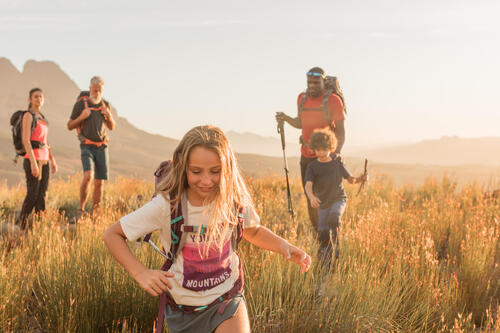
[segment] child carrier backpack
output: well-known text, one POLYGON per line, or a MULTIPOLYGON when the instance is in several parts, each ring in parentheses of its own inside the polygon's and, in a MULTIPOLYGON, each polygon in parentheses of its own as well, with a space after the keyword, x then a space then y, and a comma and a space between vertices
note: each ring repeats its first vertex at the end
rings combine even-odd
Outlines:
MULTIPOLYGON (((326 76, 325 81, 325 92, 324 97, 322 103, 322 109, 325 117, 332 131, 334 130, 331 121, 329 113, 329 99, 332 93, 338 96, 341 100, 344 108, 344 112, 347 114, 343 93, 340 87, 338 78, 334 76, 326 76)), ((298 116, 301 120, 301 115, 304 109, 305 102, 307 97, 307 90, 302 93, 302 98, 298 110, 298 116)))
MULTIPOLYGON (((31 129, 31 134, 32 134, 38 122, 38 118, 35 113, 31 110, 18 110, 12 114, 10 121, 10 125, 12 126, 12 134, 13 142, 16 153, 16 155, 13 161, 17 162, 17 158, 26 154, 26 151, 22 141, 22 123, 23 117, 26 112, 30 112, 33 118, 31 129)), ((44 148, 44 143, 40 141, 31 140, 31 145, 33 149, 44 148)))
MULTIPOLYGON (((77 102, 84 101, 84 108, 88 108, 92 111, 100 111, 106 106, 107 102, 103 99, 101 99, 101 102, 99 107, 89 107, 88 103, 88 99, 90 96, 90 92, 88 91, 81 91, 77 98, 77 102)), ((108 141, 106 137, 105 140, 101 142, 96 142, 89 139, 83 136, 82 131, 84 122, 81 122, 79 126, 77 128, 77 134, 79 139, 82 144, 87 144, 94 145, 99 147, 103 145, 107 145, 108 141)), ((105 119, 107 122, 107 118, 105 115, 105 119)))
MULTIPOLYGON (((154 249, 162 255, 165 260, 160 270, 168 271, 176 259, 184 244, 186 235, 183 232, 198 232, 198 227, 184 224, 185 220, 183 216, 183 212, 187 213, 187 199, 184 195, 179 202, 177 209, 171 209, 170 223, 171 227, 171 244, 168 252, 160 250, 151 240, 151 233, 146 235, 143 240, 152 245, 154 249)), ((243 289, 244 281, 241 259, 239 261, 239 276, 230 290, 215 300, 210 304, 198 307, 194 306, 185 306, 177 304, 168 291, 161 294, 157 318, 155 322, 155 333, 161 333, 163 325, 165 306, 169 306, 173 310, 182 311, 187 314, 204 310, 210 306, 220 303, 223 303, 217 311, 222 314, 230 300, 237 294, 242 293, 243 289)), ((238 209, 238 222, 232 233, 231 242, 234 252, 238 255, 236 251, 243 235, 243 210, 240 206, 238 209)), ((155 190, 157 190, 158 185, 170 171, 172 167, 172 160, 161 162, 154 174, 155 178, 155 190)), ((201 226, 200 235, 206 233, 206 227, 201 226)))

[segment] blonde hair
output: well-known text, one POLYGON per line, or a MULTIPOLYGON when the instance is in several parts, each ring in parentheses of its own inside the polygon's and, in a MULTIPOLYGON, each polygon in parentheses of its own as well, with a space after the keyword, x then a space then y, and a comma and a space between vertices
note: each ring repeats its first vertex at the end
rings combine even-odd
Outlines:
MULTIPOLYGON (((181 196, 188 186, 187 177, 187 168, 191 151, 196 147, 202 147, 216 153, 220 160, 221 166, 219 182, 215 197, 211 198, 211 210, 207 230, 208 246, 204 249, 207 251, 215 242, 221 252, 225 241, 227 232, 238 224, 238 207, 247 207, 252 205, 251 198, 238 168, 237 161, 227 138, 223 132, 215 126, 206 125, 195 127, 186 133, 174 151, 172 161, 172 167, 164 179, 159 183, 157 192, 165 197, 169 196, 171 209, 176 210, 181 200, 181 196)), ((197 234, 200 234, 200 227, 197 234)))
POLYGON ((318 129, 314 130, 310 138, 309 143, 309 148, 312 150, 316 150, 327 149, 331 151, 335 150, 337 146, 337 141, 332 131, 328 128, 324 128, 322 129, 318 129))

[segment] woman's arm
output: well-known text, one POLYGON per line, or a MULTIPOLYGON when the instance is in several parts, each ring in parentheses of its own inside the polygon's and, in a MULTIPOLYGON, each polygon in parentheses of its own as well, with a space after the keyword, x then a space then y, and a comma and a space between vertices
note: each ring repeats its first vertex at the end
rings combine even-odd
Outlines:
POLYGON ((152 270, 143 265, 134 255, 126 243, 126 237, 120 224, 120 222, 116 222, 105 231, 103 235, 103 239, 106 245, 113 256, 129 273, 139 284, 143 289, 153 296, 157 296, 173 287, 168 279, 174 274, 159 270, 152 270))
POLYGON ((40 172, 34 154, 31 143, 31 128, 33 121, 33 115, 29 112, 25 112, 23 116, 22 123, 22 142, 29 159, 30 163, 31 170, 33 177, 38 178, 40 172))
POLYGON ((311 262, 310 256, 302 250, 295 246, 290 244, 284 239, 280 237, 265 227, 260 225, 244 228, 243 237, 248 241, 258 247, 282 254, 286 259, 301 265, 301 273, 305 272, 309 269, 311 262))
POLYGON ((49 154, 49 158, 52 170, 52 173, 55 174, 57 172, 58 168, 56 161, 51 151, 50 145, 48 148, 49 154))

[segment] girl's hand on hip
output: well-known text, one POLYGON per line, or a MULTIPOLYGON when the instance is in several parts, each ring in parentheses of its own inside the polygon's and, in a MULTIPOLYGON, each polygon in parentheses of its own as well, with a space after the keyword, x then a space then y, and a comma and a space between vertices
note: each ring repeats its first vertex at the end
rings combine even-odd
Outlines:
POLYGON ((136 280, 143 289, 153 296, 158 296, 163 293, 172 288, 171 281, 170 283, 169 278, 175 276, 171 273, 159 270, 146 269, 140 273, 135 277, 136 280))
POLYGON ((311 263, 311 257, 305 252, 301 249, 288 243, 286 244, 288 245, 284 248, 283 255, 286 259, 291 261, 301 266, 301 273, 307 272, 310 267, 311 263))

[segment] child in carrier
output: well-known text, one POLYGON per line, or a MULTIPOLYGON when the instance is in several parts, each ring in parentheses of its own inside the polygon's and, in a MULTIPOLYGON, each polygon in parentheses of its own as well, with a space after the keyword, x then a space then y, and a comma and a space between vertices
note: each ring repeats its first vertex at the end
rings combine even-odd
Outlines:
MULTIPOLYGON (((319 248, 318 255, 322 263, 326 265, 330 263, 332 255, 332 243, 338 245, 337 234, 341 217, 345 209, 347 197, 342 182, 345 179, 352 184, 361 182, 367 180, 367 175, 364 174, 358 177, 353 177, 344 165, 341 159, 332 159, 331 153, 335 151, 337 142, 332 132, 328 129, 318 129, 313 132, 309 144, 311 151, 312 149, 318 158, 309 164, 306 171, 305 183, 305 190, 313 208, 318 208, 318 232, 319 248)), ((336 256, 338 256, 338 251, 336 245, 336 256)))
POLYGON ((261 225, 244 181, 238 169, 236 159, 226 136, 219 128, 211 126, 199 126, 190 130, 183 138, 173 153, 172 164, 165 178, 160 181, 156 195, 151 201, 139 209, 122 218, 105 231, 103 238, 113 256, 147 292, 154 296, 160 295, 160 305, 167 304, 160 309, 156 332, 161 332, 164 314, 170 332, 250 332, 250 328, 246 304, 243 295, 243 272, 240 259, 233 246, 238 235, 259 247, 282 254, 285 258, 300 265, 302 273, 309 269, 311 258, 302 250, 294 246, 261 225), (163 270, 147 269, 131 252, 124 239, 135 240, 157 229, 164 249, 172 249, 172 244, 178 244, 177 252, 168 254, 174 257, 169 268, 164 265, 163 270), (173 230, 182 230, 181 237, 173 230))

